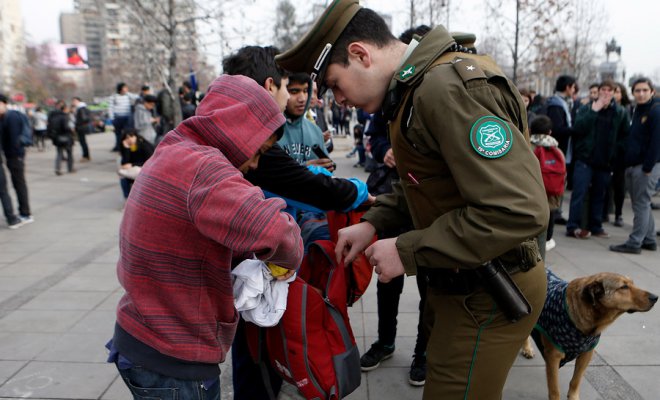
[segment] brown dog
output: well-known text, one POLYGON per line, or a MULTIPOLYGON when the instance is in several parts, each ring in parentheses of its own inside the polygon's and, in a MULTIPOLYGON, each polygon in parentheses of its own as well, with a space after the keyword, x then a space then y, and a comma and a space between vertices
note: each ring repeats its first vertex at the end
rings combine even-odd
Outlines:
MULTIPOLYGON (((560 389, 558 376, 559 368, 566 363, 576 359, 575 369, 569 387, 568 400, 579 400, 579 387, 584 373, 591 359, 601 333, 621 315, 625 312, 629 313, 649 311, 658 300, 658 296, 635 286, 630 278, 614 273, 602 273, 575 279, 569 282, 563 281, 547 269, 548 279, 548 295, 540 318, 532 333, 532 337, 541 351, 546 364, 546 375, 550 400, 560 400, 560 389)), ((533 358, 534 352, 529 337, 522 350, 522 354, 528 358, 533 358)))

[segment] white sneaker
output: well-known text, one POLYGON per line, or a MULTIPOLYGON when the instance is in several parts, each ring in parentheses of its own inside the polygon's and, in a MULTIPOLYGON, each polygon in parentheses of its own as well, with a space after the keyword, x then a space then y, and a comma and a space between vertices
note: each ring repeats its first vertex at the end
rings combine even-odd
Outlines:
POLYGON ((21 220, 22 224, 26 224, 33 223, 34 221, 34 217, 33 219, 32 215, 24 216, 20 215, 19 218, 21 220))
POLYGON ((556 247, 556 243, 554 239, 551 239, 546 242, 545 249, 547 251, 549 251, 556 247))

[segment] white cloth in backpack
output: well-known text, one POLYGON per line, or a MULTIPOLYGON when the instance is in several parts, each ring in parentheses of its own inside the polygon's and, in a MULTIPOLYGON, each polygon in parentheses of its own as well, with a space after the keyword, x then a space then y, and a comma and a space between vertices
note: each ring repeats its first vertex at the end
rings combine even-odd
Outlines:
POLYGON ((270 270, 264 262, 260 260, 253 259, 243 261, 232 270, 234 301, 235 306, 245 320, 262 327, 270 327, 276 325, 280 320, 286 309, 288 290, 288 284, 297 278, 295 274, 287 280, 282 281, 274 279, 271 274, 270 270))

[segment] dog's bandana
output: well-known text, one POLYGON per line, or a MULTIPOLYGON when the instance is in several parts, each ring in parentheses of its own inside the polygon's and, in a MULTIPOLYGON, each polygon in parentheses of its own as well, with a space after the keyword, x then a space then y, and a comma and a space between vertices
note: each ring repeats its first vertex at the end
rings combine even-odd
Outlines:
POLYGON ((601 335, 593 336, 588 336, 579 331, 571 320, 567 309, 566 294, 566 290, 568 283, 558 277, 546 268, 548 286, 547 295, 541 315, 532 332, 532 338, 543 355, 543 346, 540 335, 542 334, 560 351, 566 355, 560 362, 560 367, 576 358, 580 354, 595 348, 599 341, 601 335))

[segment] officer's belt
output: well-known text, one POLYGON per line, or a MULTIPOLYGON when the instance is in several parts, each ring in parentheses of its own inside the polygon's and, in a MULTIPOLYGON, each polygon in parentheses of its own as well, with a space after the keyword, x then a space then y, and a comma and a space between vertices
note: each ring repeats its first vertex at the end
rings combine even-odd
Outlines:
MULTIPOLYGON (((443 268, 426 268, 428 286, 445 294, 452 295, 467 295, 482 287, 481 279, 476 268, 455 269, 443 268)), ((520 245, 498 257, 492 261, 501 265, 511 275, 521 272, 526 272, 536 266, 541 259, 536 239, 528 239, 520 245)))

